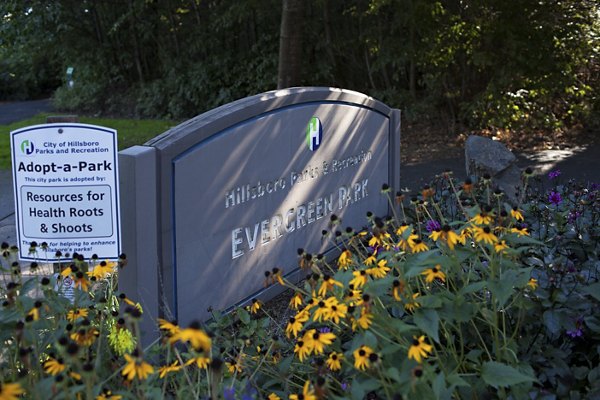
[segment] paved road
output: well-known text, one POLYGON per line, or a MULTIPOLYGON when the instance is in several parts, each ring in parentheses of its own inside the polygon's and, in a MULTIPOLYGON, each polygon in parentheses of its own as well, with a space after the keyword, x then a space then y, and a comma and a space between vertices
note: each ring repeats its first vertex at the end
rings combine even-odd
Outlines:
POLYGON ((29 118, 42 112, 51 112, 54 110, 49 99, 43 99, 41 100, 27 101, 4 103, 0 103, 0 125, 6 125, 29 118))

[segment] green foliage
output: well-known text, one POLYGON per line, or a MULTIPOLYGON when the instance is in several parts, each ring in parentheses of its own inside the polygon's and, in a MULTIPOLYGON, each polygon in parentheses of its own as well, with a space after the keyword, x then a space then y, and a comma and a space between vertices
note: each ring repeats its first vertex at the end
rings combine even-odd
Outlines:
MULTIPOLYGON (((87 117, 79 117, 80 123, 109 127, 117 130, 119 151, 135 145, 140 145, 152 138, 166 131, 177 124, 175 121, 165 120, 137 119, 119 119, 87 117)), ((28 119, 0 127, 0 143, 0 169, 7 169, 11 168, 10 144, 10 132, 24 127, 46 123, 46 118, 49 114, 42 113, 28 119)))
MULTIPOLYGON (((17 249, 3 245, 2 265, 5 283, 0 289, 3 304, 0 310, 0 380, 3 386, 16 382, 32 399, 52 390, 71 398, 81 394, 91 398, 106 390, 130 399, 144 395, 151 398, 299 398, 363 399, 404 397, 413 399, 488 398, 544 398, 549 392, 560 398, 596 398, 600 392, 600 329, 598 288, 600 268, 600 186, 559 183, 554 175, 549 189, 525 176, 521 196, 524 200, 514 207, 503 202, 503 194, 490 195, 490 180, 462 185, 445 172, 418 196, 407 201, 398 193, 393 218, 367 217, 367 229, 326 236, 340 247, 341 253, 337 260, 327 260, 304 250, 298 260, 308 277, 298 285, 288 281, 280 269, 265 272, 266 284, 282 284, 294 291, 285 320, 257 299, 224 315, 215 310, 211 321, 184 327, 159 319, 161 339, 145 350, 135 339, 141 306, 114 290, 116 266, 74 256, 73 262, 61 265, 62 274, 51 276, 48 284, 41 283, 53 257, 45 253, 43 243, 30 247, 30 253, 41 260, 38 268, 22 277, 19 264, 12 262, 17 249), (61 276, 80 280, 72 303, 60 294, 61 276), (88 314, 75 317, 68 311, 88 314)), ((331 230, 338 230, 339 219, 332 219, 331 230)), ((392 202, 388 188, 381 192, 392 202)))

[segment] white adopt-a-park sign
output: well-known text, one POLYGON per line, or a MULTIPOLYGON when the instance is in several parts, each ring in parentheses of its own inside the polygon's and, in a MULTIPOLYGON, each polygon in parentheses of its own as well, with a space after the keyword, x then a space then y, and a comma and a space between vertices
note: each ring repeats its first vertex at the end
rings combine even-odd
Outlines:
POLYGON ((117 259, 120 251, 120 231, 117 160, 117 132, 110 128, 76 123, 60 124, 30 126, 11 132, 12 169, 15 198, 17 236, 20 259, 33 261, 41 258, 56 259, 55 254, 60 251, 63 259, 67 253, 71 255, 76 252, 90 258, 95 253, 100 259, 117 259), (46 254, 39 254, 39 246, 37 256, 29 253, 30 244, 35 241, 40 245, 45 242, 47 246, 46 254))

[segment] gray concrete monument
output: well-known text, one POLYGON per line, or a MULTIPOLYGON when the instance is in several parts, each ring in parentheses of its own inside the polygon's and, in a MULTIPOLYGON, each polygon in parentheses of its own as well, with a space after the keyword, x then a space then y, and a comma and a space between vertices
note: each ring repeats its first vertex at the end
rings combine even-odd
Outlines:
MULTIPOLYGON (((264 271, 277 267, 293 278, 297 270, 297 248, 303 248, 314 254, 328 252, 334 247, 331 242, 321 241, 321 231, 328 228, 331 215, 335 214, 343 220, 341 228, 348 226, 359 228, 366 224, 366 211, 385 216, 389 212, 387 199, 379 192, 384 182, 399 189, 400 157, 400 112, 360 93, 333 88, 293 88, 264 93, 227 104, 191 119, 140 146, 136 146, 120 152, 123 249, 128 256, 128 266, 120 273, 120 286, 131 298, 141 301, 147 316, 176 318, 182 325, 209 317, 208 307, 219 310, 241 303, 256 295, 268 297, 277 293, 264 289, 264 271)), ((156 329, 147 324, 145 330, 156 329)))

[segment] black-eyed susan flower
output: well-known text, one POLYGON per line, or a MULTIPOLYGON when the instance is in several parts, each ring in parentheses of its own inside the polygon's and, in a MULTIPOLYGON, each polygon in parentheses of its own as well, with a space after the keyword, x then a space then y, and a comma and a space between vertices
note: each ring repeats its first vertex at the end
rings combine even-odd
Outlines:
POLYGON ((39 320, 40 316, 40 314, 41 302, 36 302, 36 304, 27 314, 27 316, 26 320, 29 321, 35 321, 39 320))
POLYGON ((425 185, 422 190, 421 193, 423 199, 427 199, 433 196, 435 192, 435 190, 431 187, 429 185, 425 185))
POLYGON ((518 221, 524 221, 524 218, 522 213, 517 206, 516 206, 512 208, 510 212, 511 216, 518 221))
POLYGON ((367 266, 374 265, 377 261, 377 251, 375 251, 372 253, 365 259, 364 264, 367 266))
POLYGON ((312 349, 315 354, 320 354, 324 353, 324 346, 331 345, 336 338, 335 334, 331 332, 320 332, 313 329, 311 329, 305 333, 302 340, 304 341, 305 345, 312 349))
POLYGON ((334 323, 339 324, 341 319, 346 317, 348 307, 345 304, 336 302, 335 304, 328 304, 328 312, 325 317, 325 321, 333 320, 334 323))
POLYGON ((352 320, 352 330, 354 331, 359 327, 364 330, 367 330, 370 326, 372 324, 373 316, 367 309, 368 308, 361 308, 361 310, 359 318, 355 319, 352 320))
POLYGON ((413 240, 409 240, 409 245, 411 249, 412 253, 417 253, 426 251, 429 249, 427 245, 419 238, 414 238, 413 240))
POLYGON ((16 382, 17 383, 0 383, 0 400, 16 400, 21 395, 25 393, 25 390, 21 387, 20 383, 16 382))
POLYGON ((199 368, 202 369, 207 369, 211 362, 211 358, 203 356, 197 356, 199 357, 194 357, 188 360, 184 365, 184 366, 188 366, 194 364, 199 368))
POLYGON ((170 343, 174 343, 178 341, 185 343, 190 343, 193 348, 198 351, 201 350, 208 354, 209 354, 211 349, 212 343, 211 339, 206 332, 199 328, 199 324, 194 321, 188 328, 182 329, 177 333, 173 334, 169 340, 170 343))
POLYGON ((347 270, 353 263, 352 257, 352 253, 348 250, 343 250, 338 258, 338 268, 341 270, 347 270))
POLYGON ((268 395, 267 400, 281 400, 281 399, 278 395, 273 392, 272 392, 268 395))
POLYGON ((329 312, 328 307, 325 301, 323 300, 319 300, 315 311, 313 315, 313 320, 317 322, 320 322, 329 312))
POLYGON ((498 238, 492 231, 488 226, 482 227, 484 228, 478 227, 473 227, 473 235, 476 242, 482 242, 487 243, 491 245, 498 242, 498 238))
POLYGON ((426 343, 425 336, 421 335, 418 339, 415 335, 413 338, 413 341, 408 351, 408 358, 413 359, 420 364, 424 358, 426 358, 431 354, 432 350, 432 346, 426 343))
POLYGON ((495 248, 496 253, 500 253, 505 251, 505 250, 509 248, 505 240, 503 240, 495 244, 494 245, 494 250, 495 248))
POLYGON ((362 291, 358 289, 355 289, 353 285, 350 284, 348 289, 345 293, 344 301, 350 304, 358 305, 361 301, 362 295, 362 291))
POLYGON ((441 265, 437 264, 434 268, 429 268, 420 273, 422 274, 420 275, 424 275, 426 283, 431 283, 438 279, 444 282, 446 277, 444 272, 442 271, 441 270, 441 265))
POLYGON ((95 400, 121 400, 123 396, 113 394, 112 391, 108 390, 109 389, 105 389, 97 396, 96 396, 95 400))
POLYGON ((252 299, 251 305, 250 307, 250 311, 252 314, 256 314, 261 308, 263 304, 260 300, 256 299, 252 299))
POLYGON ((175 360, 172 364, 163 366, 158 369, 160 379, 164 378, 166 375, 172 372, 176 372, 180 370, 183 366, 179 365, 179 361, 175 360))
POLYGON ((407 302, 404 306, 405 310, 412 313, 415 309, 420 307, 420 305, 417 299, 420 295, 418 292, 415 292, 412 296, 412 300, 411 302, 407 302))
POLYGON ((332 278, 332 277, 328 275, 324 275, 322 279, 323 279, 323 281, 318 291, 317 295, 323 297, 326 295, 328 291, 333 291, 334 287, 337 286, 341 288, 343 288, 343 284, 340 282, 332 278))
POLYGON ((370 367, 370 361, 369 359, 370 355, 374 353, 372 349, 365 345, 363 345, 358 348, 354 350, 353 354, 354 358, 354 367, 362 371, 363 371, 370 367))
POLYGON ((289 396, 289 400, 316 400, 318 399, 311 385, 310 381, 307 380, 304 385, 303 388, 302 393, 298 394, 292 394, 289 396))
POLYGON ((74 283, 74 287, 86 292, 88 292, 90 284, 87 278, 83 272, 82 271, 78 271, 75 275, 74 283))
POLYGON ((290 317, 288 324, 287 324, 285 332, 286 332, 286 335, 289 339, 292 335, 297 338, 298 333, 302 330, 303 326, 303 323, 299 321, 294 317, 290 317))
POLYGON ((103 279, 108 276, 114 272, 117 265, 117 262, 103 261, 94 267, 92 271, 88 271, 88 276, 93 277, 99 280, 103 279))
POLYGON ((538 286, 537 280, 538 279, 532 278, 528 281, 527 286, 532 289, 530 290, 535 290, 538 286))
POLYGON ((289 306, 289 308, 296 310, 303 304, 303 297, 301 293, 299 292, 295 292, 294 296, 290 299, 289 306))
POLYGON ((517 234, 519 236, 529 236, 529 232, 526 226, 522 225, 518 226, 514 226, 516 227, 511 228, 510 232, 513 233, 517 234))
POLYGON ((274 281, 278 282, 280 285, 285 286, 285 283, 283 279, 283 270, 279 268, 276 267, 272 269, 272 275, 271 275, 274 281))
POLYGON ((298 357, 301 362, 303 362, 305 358, 309 356, 312 352, 312 348, 311 348, 305 344, 305 343, 302 339, 297 341, 294 347, 294 352, 298 357))
POLYGON ((377 266, 370 268, 366 269, 367 274, 371 276, 376 279, 381 279, 385 277, 390 270, 390 269, 387 265, 387 260, 385 259, 381 259, 377 264, 377 266))
POLYGON ((367 282, 368 278, 368 273, 364 270, 360 270, 356 271, 351 272, 353 273, 354 278, 348 283, 354 286, 356 288, 360 288, 364 286, 367 282))
POLYGON ((328 368, 332 371, 337 371, 341 370, 341 363, 344 358, 344 357, 343 353, 331 352, 328 357, 326 361, 326 364, 328 368))
POLYGON ((393 281, 392 286, 392 294, 393 298, 397 301, 402 301, 401 293, 404 291, 404 286, 403 282, 397 279, 393 281))
POLYGON ((66 316, 66 318, 69 322, 73 323, 77 321, 78 319, 83 318, 87 318, 89 314, 89 310, 86 308, 78 308, 73 310, 69 310, 66 316))
POLYGON ((100 334, 98 329, 94 327, 90 327, 88 328, 81 328, 71 334, 70 338, 80 346, 88 347, 91 346, 99 335, 100 334))
POLYGON ((55 376, 61 373, 65 370, 66 367, 63 360, 60 358, 54 358, 50 357, 49 359, 44 362, 43 367, 44 371, 49 374, 53 376, 55 376))
POLYGON ((154 368, 148 363, 138 356, 134 355, 125 354, 124 357, 128 363, 124 367, 121 373, 127 380, 131 381, 135 379, 143 380, 147 379, 150 374, 154 373, 154 368))
POLYGON ((474 216, 470 221, 476 225, 489 225, 493 220, 493 216, 484 211, 482 211, 474 216))
POLYGON ((466 193, 471 193, 473 186, 472 180, 469 178, 467 178, 462 185, 462 190, 466 193))
POLYGON ((158 318, 159 328, 162 331, 166 332, 171 336, 180 332, 180 328, 176 323, 170 322, 164 319, 158 318))

